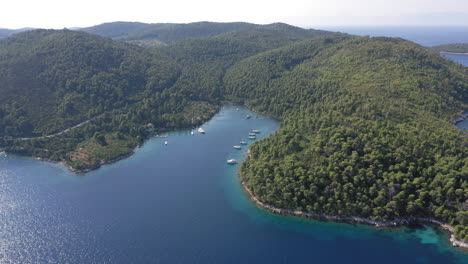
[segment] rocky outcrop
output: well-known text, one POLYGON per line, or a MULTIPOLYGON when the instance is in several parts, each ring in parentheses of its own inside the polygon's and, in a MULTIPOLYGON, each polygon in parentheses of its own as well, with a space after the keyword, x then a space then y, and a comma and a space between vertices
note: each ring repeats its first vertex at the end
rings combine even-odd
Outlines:
POLYGON ((450 241, 451 242, 453 246, 463 248, 468 249, 468 243, 460 240, 457 240, 453 234, 451 234, 450 241))

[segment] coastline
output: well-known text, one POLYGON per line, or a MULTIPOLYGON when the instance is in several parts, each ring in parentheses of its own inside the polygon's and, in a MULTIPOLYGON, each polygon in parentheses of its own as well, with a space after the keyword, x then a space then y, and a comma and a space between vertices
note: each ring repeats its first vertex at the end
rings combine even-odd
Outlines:
POLYGON ((126 154, 115 158, 114 159, 106 160, 101 161, 100 163, 94 166, 88 168, 82 169, 77 169, 69 165, 64 161, 60 161, 59 163, 60 163, 64 166, 70 171, 77 174, 85 174, 92 171, 100 168, 101 166, 114 163, 118 161, 122 160, 131 156, 135 153, 135 149, 139 148, 140 146, 135 147, 133 150, 126 154))
MULTIPOLYGON (((19 153, 12 152, 8 152, 0 147, 0 154, 9 155, 13 155, 27 157, 37 160, 48 162, 61 164, 66 168, 73 173, 80 174, 85 174, 92 171, 99 169, 101 166, 111 164, 116 162, 127 158, 133 155, 138 148, 145 144, 145 142, 153 137, 164 138, 168 136, 161 136, 160 133, 168 133, 178 131, 177 129, 175 130, 162 129, 158 131, 158 134, 154 135, 147 136, 140 145, 135 146, 131 151, 127 153, 109 160, 101 160, 101 162, 93 166, 81 169, 78 169, 68 164, 66 160, 53 160, 48 158, 36 157, 38 156, 23 155, 19 153)), ((200 125, 204 124, 210 120, 219 112, 221 108, 219 105, 215 105, 215 109, 210 111, 210 116, 201 120, 198 124, 185 127, 180 130, 193 129, 200 125)), ((89 119, 81 124, 75 125, 74 127, 66 129, 67 130, 58 133, 65 133, 90 121, 89 119)), ((51 137, 50 135, 45 137, 51 137)), ((30 139, 29 137, 25 139, 30 139)))
POLYGON ((425 223, 436 224, 442 229, 449 232, 450 236, 449 240, 452 246, 467 250, 468 250, 468 242, 461 241, 456 239, 453 233, 454 229, 451 225, 435 219, 433 218, 421 218, 417 217, 413 218, 401 218, 386 222, 373 220, 366 218, 354 216, 347 217, 341 216, 329 215, 305 212, 301 211, 282 208, 278 208, 260 201, 242 181, 240 183, 252 202, 257 206, 271 212, 278 214, 295 216, 309 218, 324 221, 328 221, 372 225, 378 228, 392 228, 415 223, 425 223))
MULTIPOLYGON (((59 161, 59 163, 63 164, 67 169, 74 173, 81 174, 85 174, 100 168, 101 166, 111 164, 116 162, 127 158, 135 154, 136 149, 137 149, 143 146, 148 139, 149 141, 152 137, 159 138, 165 138, 168 136, 166 135, 162 136, 159 134, 164 133, 168 133, 178 131, 176 130, 171 130, 163 129, 159 131, 158 130, 158 134, 150 136, 144 139, 142 143, 133 148, 130 152, 121 156, 119 156, 113 159, 107 160, 103 160, 98 164, 94 166, 88 168, 82 169, 77 169, 67 164, 66 161, 59 161)), ((215 111, 210 112, 211 116, 205 120, 204 119, 200 125, 201 125, 207 122, 212 119, 214 115, 215 115, 220 111, 221 107, 217 107, 215 111)), ((193 129, 199 125, 195 126, 190 126, 181 130, 189 129, 193 129)))
POLYGON ((77 174, 85 174, 92 171, 100 168, 101 166, 114 163, 129 157, 134 154, 136 149, 141 147, 141 145, 138 145, 128 153, 109 160, 102 160, 100 163, 88 168, 83 169, 79 169, 75 168, 68 164, 67 164, 66 160, 53 160, 48 158, 44 158, 35 156, 23 155, 16 153, 12 152, 8 152, 4 150, 0 151, 0 155, 10 155, 22 157, 29 158, 36 160, 41 161, 58 164, 62 165, 64 167, 70 171, 77 174))

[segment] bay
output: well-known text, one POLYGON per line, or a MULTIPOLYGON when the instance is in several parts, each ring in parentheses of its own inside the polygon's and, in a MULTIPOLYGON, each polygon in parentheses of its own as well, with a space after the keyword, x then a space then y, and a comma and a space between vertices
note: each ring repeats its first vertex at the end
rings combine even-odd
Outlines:
POLYGON ((468 254, 450 246, 446 233, 428 226, 390 230, 380 230, 369 226, 327 222, 273 214, 257 207, 248 199, 238 180, 237 174, 239 165, 227 165, 226 160, 232 158, 242 161, 246 156, 246 147, 238 151, 232 147, 247 138, 250 129, 261 129, 258 141, 279 129, 279 123, 274 119, 254 113, 242 107, 227 105, 202 127, 206 130, 205 136, 196 132, 193 136, 187 131, 171 132, 167 138, 154 138, 149 140, 131 157, 84 175, 73 174, 60 165, 12 156, 0 157, 0 263, 298 263, 468 263, 468 254), (252 119, 244 118, 251 113, 252 119))

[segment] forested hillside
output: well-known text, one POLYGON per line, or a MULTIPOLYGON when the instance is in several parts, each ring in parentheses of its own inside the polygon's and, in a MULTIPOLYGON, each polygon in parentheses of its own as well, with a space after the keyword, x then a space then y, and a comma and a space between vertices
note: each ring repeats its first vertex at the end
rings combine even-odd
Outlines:
MULTIPOLYGON (((142 93, 146 89, 147 73, 153 64, 146 51, 140 48, 92 35, 67 30, 61 31, 36 30, 15 35, 11 37, 0 41, 0 87, 2 95, 0 99, 0 125, 0 136, 13 136, 11 137, 45 135, 62 130, 80 122, 107 111, 135 103, 142 99, 142 93)), ((161 83, 165 80, 165 76, 160 76, 161 83)))
POLYGON ((251 150, 251 157, 242 166, 241 179, 261 201, 278 207, 330 215, 353 216, 357 215, 382 220, 410 217, 432 217, 454 224, 459 237, 468 239, 467 217, 468 199, 468 139, 452 123, 454 113, 468 106, 468 81, 466 69, 427 51, 413 43, 397 39, 364 37, 349 39, 313 39, 251 57, 230 68, 225 77, 226 93, 236 98, 242 98, 246 104, 258 110, 273 114, 284 119, 284 127, 273 136, 254 145, 251 150))
MULTIPOLYGON (((289 27, 290 33, 283 26, 272 25, 267 27, 265 36, 255 38, 255 33, 245 31, 245 40, 238 39, 239 35, 233 36, 219 36, 205 39, 199 38, 180 41, 173 45, 152 50, 81 32, 68 31, 38 30, 15 35, 0 42, 0 90, 3 95, 0 99, 0 135, 3 139, 0 146, 10 152, 55 160, 64 160, 69 165, 77 169, 95 168, 100 164, 127 154, 150 134, 195 125, 207 120, 223 99, 222 90, 222 79, 226 69, 242 59, 273 48, 310 37, 310 31, 289 27), (70 131, 66 130, 76 125, 82 125, 70 131), (150 122, 154 126, 146 127, 150 122)), ((213 23, 209 23, 207 31, 211 28, 213 23)), ((254 32, 263 32, 257 28, 254 32)))
POLYGON ((206 38, 223 35, 228 38, 236 38, 249 41, 256 40, 262 42, 264 46, 270 43, 276 43, 272 40, 280 40, 281 42, 295 40, 302 40, 320 35, 326 35, 332 33, 326 31, 300 28, 281 23, 276 23, 264 25, 260 25, 242 22, 223 23, 207 22, 197 22, 185 24, 162 23, 152 24, 148 24, 132 22, 112 22, 81 29, 80 30, 86 32, 124 41, 132 42, 148 46, 161 45, 173 43, 178 41, 196 38, 206 38))
POLYGON ((163 25, 161 24, 151 24, 136 22, 124 22, 120 21, 116 22, 105 23, 90 27, 78 29, 88 33, 102 36, 112 38, 124 38, 130 35, 152 29, 153 27, 157 27, 157 25, 163 25))
MULTIPOLYGON (((3 139, 0 146, 9 152, 55 160, 64 160, 69 165, 77 169, 93 168, 104 162, 120 157, 131 152, 148 134, 146 124, 151 121, 158 122, 155 130, 173 129, 199 122, 188 117, 181 118, 196 102, 189 102, 177 94, 166 91, 179 77, 180 71, 174 63, 157 58, 148 51, 136 46, 85 33, 72 31, 36 30, 15 35, 0 42, 0 132, 3 139), (84 125, 65 133, 60 133, 78 124, 84 125), (149 115, 157 118, 148 120, 149 115)), ((191 112, 207 120, 212 107, 203 107, 191 112)))
POLYGON ((328 32, 301 29, 280 23, 262 26, 245 23, 215 23, 202 22, 189 24, 163 24, 147 30, 140 24, 127 24, 119 30, 115 27, 95 29, 100 35, 130 40, 135 33, 141 41, 146 38, 162 42, 166 45, 148 49, 81 32, 41 30, 23 33, 0 41, 0 135, 0 147, 9 152, 61 161, 76 169, 89 169, 129 153, 152 133, 194 126, 208 120, 223 102, 243 103, 256 110, 273 115, 283 120, 282 128, 271 137, 252 145, 250 157, 241 167, 241 179, 260 201, 279 207, 333 215, 366 217, 382 220, 410 217, 431 217, 455 225, 457 238, 468 240, 468 138, 451 123, 456 115, 468 108, 468 73, 466 68, 420 46, 402 39, 358 37, 328 32), (91 120, 75 129, 49 137, 36 137, 58 132, 87 120, 91 120))

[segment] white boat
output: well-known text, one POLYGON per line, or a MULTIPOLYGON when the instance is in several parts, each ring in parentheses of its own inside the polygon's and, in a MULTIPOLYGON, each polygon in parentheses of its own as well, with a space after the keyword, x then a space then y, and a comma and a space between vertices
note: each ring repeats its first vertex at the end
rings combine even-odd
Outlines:
POLYGON ((252 132, 255 133, 259 133, 262 131, 255 129, 253 129, 252 132))
POLYGON ((247 138, 252 139, 256 139, 256 136, 250 136, 247 138))
POLYGON ((168 143, 168 141, 165 141, 164 144, 167 145, 168 143))
POLYGON ((226 161, 228 162, 226 163, 231 164, 235 164, 238 162, 234 159, 230 159, 226 161))
POLYGON ((198 130, 199 133, 204 134, 205 134, 205 130, 200 127, 198 130))
POLYGON ((193 135, 196 134, 192 131, 190 132, 192 136, 193 135))
POLYGON ((240 144, 242 145, 246 145, 249 144, 245 141, 240 141, 240 144))
POLYGON ((256 136, 256 133, 249 133, 249 136, 256 136))
POLYGON ((239 145, 236 145, 232 147, 236 149, 240 149, 243 148, 239 145))
POLYGON ((249 115, 248 113, 246 116, 246 119, 250 119, 251 117, 250 113, 249 115))

